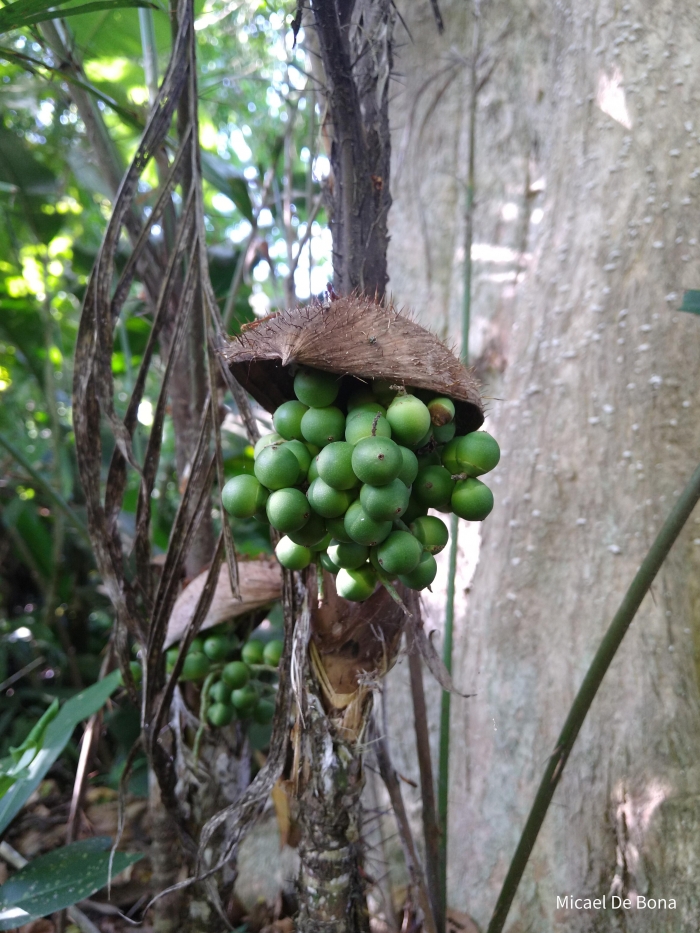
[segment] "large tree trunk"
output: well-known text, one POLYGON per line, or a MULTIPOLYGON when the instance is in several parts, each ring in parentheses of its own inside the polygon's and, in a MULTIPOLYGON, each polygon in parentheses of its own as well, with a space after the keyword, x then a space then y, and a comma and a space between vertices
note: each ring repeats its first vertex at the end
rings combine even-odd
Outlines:
MULTIPOLYGON (((611 615, 700 452, 697 375, 700 370, 700 322, 676 311, 684 288, 697 286, 697 116, 700 80, 695 44, 700 18, 696 5, 685 2, 607 4, 531 2, 523 7, 496 1, 483 7, 484 42, 494 41, 510 15, 510 27, 490 52, 498 65, 480 95, 477 141, 475 328, 472 345, 495 400, 487 427, 501 442, 504 459, 492 477, 497 507, 484 525, 480 564, 457 635, 456 680, 478 695, 454 706, 450 844, 450 901, 486 924, 544 767, 571 701, 611 615), (501 384, 492 367, 503 360, 507 367, 501 384)), ((696 930, 700 913, 700 799, 697 788, 700 729, 697 655, 700 624, 698 521, 696 517, 673 551, 608 674, 575 747, 509 918, 516 930, 696 930), (557 895, 676 898, 676 911, 642 910, 618 915, 557 909, 557 895)), ((441 95, 419 146, 415 140, 432 91, 421 98, 394 197, 389 265, 391 291, 437 326, 436 310, 452 308, 452 336, 459 302, 457 241, 461 218, 453 192, 467 153, 459 125, 458 86, 464 74, 441 95)), ((393 123, 400 134, 420 86, 442 67, 439 49, 471 53, 471 22, 461 3, 440 3, 448 30, 438 37, 427 2, 398 4, 417 42, 404 48, 397 63, 409 91, 395 102, 393 123)))

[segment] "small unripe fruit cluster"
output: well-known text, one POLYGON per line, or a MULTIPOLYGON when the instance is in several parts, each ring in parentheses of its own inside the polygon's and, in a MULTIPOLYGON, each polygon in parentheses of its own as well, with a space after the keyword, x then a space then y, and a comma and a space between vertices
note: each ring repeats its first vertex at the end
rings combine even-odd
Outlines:
MULTIPOLYGON (((275 670, 278 666, 282 655, 283 643, 276 639, 266 642, 252 638, 241 645, 237 637, 229 634, 220 626, 203 636, 194 639, 188 651, 179 680, 183 682, 190 681, 200 684, 208 678, 208 695, 205 703, 206 717, 210 725, 220 727, 228 725, 236 719, 265 725, 270 723, 274 715, 275 703, 275 670)), ((166 652, 166 669, 169 673, 173 668, 179 652, 179 646, 174 646, 166 652)))
POLYGON ((473 521, 483 521, 493 508, 493 493, 478 477, 495 468, 501 455, 495 438, 483 431, 457 436, 454 401, 446 397, 420 397, 379 379, 371 386, 352 389, 343 404, 338 402, 343 376, 306 368, 297 371, 293 382, 296 399, 283 402, 273 414, 274 433, 262 437, 255 446, 254 475, 237 475, 226 484, 222 496, 224 507, 233 517, 265 520, 283 535, 276 547, 277 560, 289 570, 303 570, 314 562, 335 575, 337 593, 348 600, 361 601, 370 596, 378 583, 398 580, 411 589, 421 590, 432 583, 438 570, 434 556, 448 543, 447 525, 439 518, 428 514, 429 508, 473 521))

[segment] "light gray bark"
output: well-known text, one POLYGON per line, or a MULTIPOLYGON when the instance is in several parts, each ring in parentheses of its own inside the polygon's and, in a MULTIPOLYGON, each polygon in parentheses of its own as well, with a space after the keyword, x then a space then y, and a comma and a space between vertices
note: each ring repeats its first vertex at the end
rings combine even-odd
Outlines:
MULTIPOLYGON (((532 1, 521 6, 499 1, 482 5, 487 45, 511 15, 510 27, 492 51, 500 61, 480 96, 477 149, 475 328, 472 344, 494 399, 487 428, 500 440, 504 457, 491 479, 497 507, 484 525, 480 562, 457 636, 456 680, 478 696, 454 707, 450 830, 450 902, 486 925, 543 769, 573 697, 612 613, 700 452, 700 321, 676 311, 684 289, 699 285, 697 209, 700 181, 700 69, 696 52, 700 10, 690 2, 559 3, 532 1)), ((697 930, 700 915, 696 881, 700 874, 700 717, 698 681, 700 630, 700 517, 696 516, 674 549, 609 671, 573 752, 512 911, 509 930, 697 930), (613 894, 677 899, 676 911, 642 910, 617 915, 557 909, 556 896, 613 894)), ((456 80, 435 107, 419 146, 414 128, 393 195, 389 290, 435 329, 447 315, 455 341, 459 300, 459 176, 467 156, 456 80)), ((437 37, 428 1, 398 4, 415 38, 396 58, 405 89, 393 102, 392 128, 401 135, 420 84, 440 67, 440 49, 468 54, 471 28, 462 3, 441 3, 447 34, 437 37)))

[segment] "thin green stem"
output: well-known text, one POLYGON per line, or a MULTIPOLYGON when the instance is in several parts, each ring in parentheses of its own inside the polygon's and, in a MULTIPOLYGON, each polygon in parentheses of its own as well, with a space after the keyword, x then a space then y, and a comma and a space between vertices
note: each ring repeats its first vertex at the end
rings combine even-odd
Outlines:
POLYGON ((148 8, 138 8, 143 58, 143 63, 145 82, 148 90, 150 107, 152 107, 158 94, 158 55, 153 14, 152 10, 148 8))
POLYGON ((46 496, 65 514, 69 521, 85 541, 90 548, 91 544, 87 529, 67 503, 52 487, 31 465, 28 461, 7 438, 0 434, 0 443, 33 480, 46 496))
MULTIPOLYGON (((441 923, 445 925, 447 906, 447 828, 448 806, 450 730, 451 696, 449 692, 443 691, 441 695, 437 799, 439 842, 438 869, 439 899, 439 914, 441 923)), ((454 614, 454 603, 456 580, 458 540, 458 517, 452 513, 450 524, 450 545, 444 631, 443 661, 446 668, 451 674, 452 668, 454 614)))
POLYGON ((550 804, 577 736, 600 685, 626 633, 665 559, 700 498, 700 467, 699 465, 668 516, 630 585, 602 641, 578 691, 552 754, 545 769, 541 782, 497 901, 487 933, 501 933, 512 902, 550 804))
MULTIPOLYGON (((481 42, 479 6, 475 4, 474 26, 470 67, 470 98, 468 131, 469 149, 466 185, 465 216, 465 261, 462 312, 461 357, 466 367, 469 361, 469 340, 472 288, 472 270, 473 214, 475 183, 476 114, 479 87, 478 83, 477 66, 481 42)), ((448 801, 451 695, 444 690, 441 700, 438 776, 439 880, 440 915, 442 922, 446 924, 447 904, 448 801)), ((454 616, 454 601, 456 581, 458 542, 458 517, 452 513, 451 523, 449 563, 445 617, 443 661, 450 674, 452 667, 454 616)))

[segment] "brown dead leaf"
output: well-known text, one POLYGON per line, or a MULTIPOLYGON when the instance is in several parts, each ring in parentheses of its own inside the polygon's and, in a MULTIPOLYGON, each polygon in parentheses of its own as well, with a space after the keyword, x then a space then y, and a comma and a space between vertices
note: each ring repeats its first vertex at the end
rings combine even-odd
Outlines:
MULTIPOLYGON (((254 560, 239 558, 238 563, 239 568, 241 599, 235 599, 232 594, 227 565, 222 565, 217 585, 209 611, 201 627, 202 631, 229 620, 265 607, 282 597, 282 579, 281 568, 277 562, 269 559, 254 560)), ((163 651, 181 639, 194 614, 195 608, 207 578, 207 571, 193 579, 178 597, 170 617, 163 651)))

